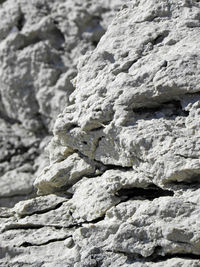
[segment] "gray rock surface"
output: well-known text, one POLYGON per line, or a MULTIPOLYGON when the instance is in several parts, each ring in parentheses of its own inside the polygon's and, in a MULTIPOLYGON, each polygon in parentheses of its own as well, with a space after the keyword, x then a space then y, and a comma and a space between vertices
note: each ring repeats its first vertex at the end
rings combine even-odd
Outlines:
POLYGON ((32 177, 36 177, 49 163, 48 157, 44 150, 48 143, 52 134, 52 127, 56 117, 69 103, 69 96, 75 88, 70 81, 77 73, 77 64, 78 58, 89 50, 93 50, 106 30, 114 15, 124 0, 112 1, 95 1, 63 0, 50 1, 42 0, 37 1, 9 0, 0 2, 0 15, 1 19, 0 32, 0 123, 1 127, 0 134, 0 183, 1 187, 0 206, 12 206, 21 199, 25 199, 35 195, 32 177), (23 187, 27 188, 26 192, 21 189, 21 180, 25 180, 23 187), (14 186, 17 190, 15 194, 13 190, 14 186), (7 185, 12 184, 12 190, 7 185), (19 196, 18 190, 22 191, 19 196))
MULTIPOLYGON (((53 132, 54 136, 47 148, 50 154, 50 165, 44 168, 43 156, 39 156, 30 163, 6 172, 2 177, 2 196, 10 198, 12 190, 22 194, 31 188, 32 184, 24 184, 19 188, 13 184, 8 190, 6 176, 14 178, 17 171, 26 177, 27 173, 38 174, 34 184, 40 196, 19 202, 12 208, 0 207, 0 265, 5 266, 37 266, 114 267, 123 266, 127 267, 200 266, 200 143, 199 139, 200 121, 200 64, 200 2, 195 0, 133 0, 124 5, 111 23, 112 11, 117 2, 109 1, 108 7, 101 2, 57 1, 47 3, 51 11, 37 22, 39 14, 32 9, 26 26, 18 34, 24 37, 14 37, 17 33, 13 33, 0 44, 3 50, 9 43, 11 49, 22 42, 22 51, 12 52, 10 58, 15 55, 17 64, 25 59, 26 49, 34 49, 36 45, 40 44, 39 52, 51 53, 49 58, 42 54, 40 63, 34 62, 32 78, 24 76, 23 81, 31 82, 35 98, 30 97, 42 110, 39 117, 41 121, 33 116, 33 110, 27 110, 26 106, 22 107, 23 111, 17 114, 14 108, 4 103, 7 108, 3 120, 7 128, 6 118, 15 125, 14 120, 21 120, 21 124, 14 127, 19 131, 27 131, 32 133, 31 138, 22 139, 31 150, 38 141, 34 151, 38 152, 38 147, 42 150, 48 142, 47 136, 41 144, 40 129, 44 128, 41 123, 50 131, 55 112, 50 108, 51 112, 44 113, 43 105, 51 105, 57 95, 57 84, 63 83, 63 95, 61 99, 66 106, 62 114, 57 117, 53 132), (77 59, 82 53, 78 65, 78 74, 73 80, 73 86, 68 92, 69 72, 74 68, 71 78, 75 76, 75 66, 77 59), (40 41, 27 46, 26 41, 36 35, 40 37, 40 41), (110 26, 93 52, 91 46, 98 41, 105 31, 104 23, 110 26), (45 98, 49 88, 53 88, 54 96, 45 98), (101 15, 103 19, 101 28, 95 19, 101 15), (56 26, 51 22, 57 15, 59 19, 56 26), (74 66, 70 69, 65 62, 73 62, 74 66), (48 59, 53 60, 55 67, 50 66, 48 59), (55 83, 56 74, 61 78, 55 83), (65 63, 60 65, 60 57, 65 63), (64 40, 59 39, 61 32, 64 40)), ((14 66, 11 73, 13 78, 17 74, 19 66, 14 66)), ((11 91, 4 95, 7 100, 13 96, 11 91)), ((18 12, 12 7, 13 20, 18 12)), ((30 8, 30 4, 23 4, 23 10, 30 8)), ((3 5, 4 12, 9 6, 7 1, 3 5)), ((6 25, 1 30, 6 34, 6 25)), ((19 140, 13 137, 13 143, 19 140)), ((35 49, 33 55, 38 55, 35 49)))

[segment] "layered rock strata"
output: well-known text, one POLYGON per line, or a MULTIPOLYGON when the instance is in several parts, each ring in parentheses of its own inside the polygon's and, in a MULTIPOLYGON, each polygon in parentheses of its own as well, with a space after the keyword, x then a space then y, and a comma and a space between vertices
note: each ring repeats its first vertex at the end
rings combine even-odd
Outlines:
POLYGON ((1 227, 1 262, 10 266, 64 266, 86 267, 99 266, 105 267, 128 266, 134 267, 165 266, 200 266, 200 185, 199 181, 200 169, 199 135, 200 125, 200 68, 199 64, 200 52, 200 2, 193 0, 161 0, 155 1, 135 0, 124 5, 111 24, 94 51, 88 52, 80 58, 78 65, 78 74, 73 81, 75 91, 70 95, 68 105, 57 119, 54 128, 54 136, 49 146, 50 156, 50 163, 37 178, 34 183, 40 196, 29 200, 19 202, 13 209, 2 208, 0 216, 2 220, 1 227))

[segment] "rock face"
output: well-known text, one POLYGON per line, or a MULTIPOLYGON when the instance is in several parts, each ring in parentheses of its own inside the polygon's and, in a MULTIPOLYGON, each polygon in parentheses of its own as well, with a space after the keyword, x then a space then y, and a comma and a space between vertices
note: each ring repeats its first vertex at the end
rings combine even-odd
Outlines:
POLYGON ((28 198, 34 195, 33 179, 49 162, 48 158, 43 151, 50 139, 55 118, 69 103, 69 96, 75 88, 70 81, 77 73, 77 59, 89 50, 93 50, 106 30, 108 25, 123 1, 95 1, 63 0, 51 1, 41 0, 37 1, 9 0, 0 2, 0 15, 1 19, 0 32, 0 122, 1 126, 0 135, 0 178, 1 191, 0 196, 0 206, 11 206, 21 199, 28 198), (21 177, 24 182, 23 188, 28 190, 21 190, 21 184, 16 177, 21 177), (12 184, 16 188, 9 190, 8 184, 12 184))
MULTIPOLYGON (((39 174, 34 183, 40 196, 19 202, 11 209, 1 207, 0 258, 2 266, 64 266, 87 267, 100 266, 104 267, 129 266, 134 267, 191 266, 196 267, 200 266, 200 140, 200 64, 200 2, 196 0, 133 0, 123 6, 110 25, 94 51, 88 51, 79 59, 78 74, 73 80, 74 89, 65 93, 66 83, 62 86, 66 99, 62 98, 66 107, 56 120, 53 131, 54 135, 48 147, 50 155, 50 165, 39 174)), ((60 9, 63 19, 58 33, 55 29, 48 31, 42 30, 52 28, 41 23, 36 30, 38 36, 57 36, 56 40, 49 38, 51 57, 57 60, 54 54, 61 50, 60 45, 71 49, 71 57, 83 50, 90 50, 86 46, 96 43, 96 36, 102 37, 103 32, 95 23, 96 31, 89 30, 94 24, 89 19, 86 25, 90 28, 82 32, 82 14, 77 12, 85 8, 95 14, 95 6, 99 11, 103 5, 90 5, 88 0, 86 7, 77 2, 75 15, 70 14, 68 19, 64 20, 65 8, 60 9), (70 27, 74 21, 80 26, 79 30, 82 34, 80 46, 75 43, 76 27, 70 27), (72 31, 69 41, 59 39, 60 33, 72 31)), ((46 79, 50 82, 60 65, 56 60, 57 68, 52 68, 52 73, 41 70, 44 86, 38 84, 39 102, 44 98, 49 88, 56 86, 54 81, 50 86, 45 83, 46 79)), ((25 184, 19 188, 7 190, 6 176, 14 178, 11 170, 3 175, 4 190, 9 198, 11 190, 27 190, 25 184)), ((21 113, 24 130, 35 123, 25 109, 26 115, 21 113)), ((44 123, 49 130, 51 124, 46 115, 42 113, 44 123)), ((62 66, 62 76, 68 75, 68 68, 62 66)), ((66 8, 75 5, 70 1, 65 1, 66 8)), ((111 16, 106 12, 103 16, 107 22, 111 16)), ((52 14, 60 10, 54 6, 51 10, 52 14)), ((40 81, 35 70, 35 82, 40 81)), ((27 171, 22 169, 25 182, 27 171)), ((45 99, 44 104, 49 105, 49 98, 45 99)), ((110 11, 114 7, 110 1, 110 11)), ((12 121, 21 117, 17 115, 12 121)))

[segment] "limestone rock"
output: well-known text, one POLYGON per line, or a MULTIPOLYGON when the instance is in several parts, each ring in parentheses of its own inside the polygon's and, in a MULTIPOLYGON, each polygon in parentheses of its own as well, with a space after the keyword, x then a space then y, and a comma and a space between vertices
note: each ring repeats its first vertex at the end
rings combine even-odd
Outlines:
POLYGON ((49 127, 55 117, 64 107, 67 103, 69 94, 73 91, 73 87, 70 81, 76 74, 76 62, 80 55, 93 48, 104 33, 107 25, 107 18, 101 25, 101 16, 105 13, 110 11, 109 17, 117 9, 121 2, 112 3, 112 6, 103 1, 97 1, 92 4, 87 0, 80 9, 80 1, 44 1, 26 2, 22 0, 15 1, 7 0, 1 8, 2 16, 5 22, 1 26, 3 32, 1 35, 2 41, 0 46, 1 56, 1 99, 3 108, 2 111, 9 117, 22 123, 25 128, 34 131, 40 131, 41 127, 49 127))
MULTIPOLYGON (((32 127, 39 130, 41 121, 49 130, 52 113, 45 109, 54 98, 47 96, 48 92, 45 88, 69 87, 68 79, 75 76, 75 59, 71 68, 66 67, 75 55, 82 55, 78 64, 78 74, 73 80, 73 85, 62 100, 67 106, 58 117, 54 127, 54 136, 48 147, 50 154, 50 163, 36 179, 35 184, 39 194, 51 194, 22 201, 10 209, 0 208, 0 263, 4 266, 32 266, 119 267, 200 266, 200 219, 199 215, 200 193, 199 179, 200 171, 199 133, 200 127, 200 68, 199 64, 200 52, 200 2, 195 0, 158 0, 154 1, 134 0, 127 2, 111 23, 107 10, 121 2, 110 1, 108 6, 102 0, 94 4, 90 1, 67 1, 51 2, 38 8, 39 1, 19 34, 13 33, 0 44, 2 48, 21 44, 24 49, 10 54, 17 57, 18 63, 25 58, 26 49, 34 56, 41 51, 45 60, 40 68, 41 74, 37 72, 39 59, 33 67, 32 86, 37 92, 33 100, 41 107, 40 120, 28 116, 35 113, 27 109, 20 113, 23 129, 32 127), (23 47, 30 38, 34 39, 36 35, 40 37, 39 42, 23 47), (51 51, 54 68, 49 63, 46 51, 51 51), (104 36, 104 22, 110 24, 104 36), (92 48, 103 35, 94 51, 92 48), (58 37, 55 41, 52 36, 58 37), (36 15, 38 9, 42 10, 36 15), (64 19, 66 12, 68 17, 64 19)), ((6 116, 14 117, 14 106, 8 106, 6 116)), ((23 10, 29 9, 30 4, 23 4, 23 10)), ((35 166, 37 173, 39 163, 34 158, 35 166)), ((16 65, 12 72, 18 71, 16 65)), ((34 133, 33 140, 37 139, 34 133)))
MULTIPOLYGON (((11 0, 0 1, 0 15, 1 19, 0 32, 0 121, 1 128, 0 133, 0 176, 4 177, 4 174, 19 167, 26 168, 27 164, 31 166, 26 172, 30 177, 30 183, 32 184, 31 177, 36 176, 49 164, 49 159, 44 151, 44 147, 46 147, 52 132, 52 127, 57 116, 69 103, 69 95, 73 92, 74 88, 70 80, 76 76, 77 72, 77 62, 79 57, 87 51, 94 49, 105 32, 115 13, 120 7, 123 0, 113 1, 84 1, 60 0, 52 1, 41 0, 37 1, 11 0)), ((0 206, 12 206, 20 200, 33 196, 27 191, 27 195, 15 197, 15 193, 8 198, 0 198, 0 206)), ((11 179, 4 184, 4 178, 0 179, 1 185, 5 188, 7 183, 12 183, 11 179)), ((20 183, 15 182, 16 187, 21 187, 20 183)))
POLYGON ((79 62, 79 72, 74 81, 76 89, 69 98, 75 103, 66 108, 62 115, 58 117, 54 130, 55 135, 63 145, 79 151, 90 158, 101 162, 105 165, 116 165, 132 167, 139 173, 143 172, 147 177, 151 176, 155 183, 160 185, 175 181, 195 180, 199 173, 199 152, 197 148, 199 144, 198 122, 199 118, 195 115, 199 109, 199 74, 200 69, 199 62, 199 26, 198 13, 199 3, 195 2, 191 7, 187 6, 184 1, 177 2, 171 1, 163 1, 163 4, 151 2, 154 8, 145 2, 133 2, 133 8, 126 9, 117 16, 109 29, 100 42, 95 52, 86 54, 79 62), (142 6, 148 13, 143 18, 138 15, 142 6), (192 121, 197 123, 191 125, 192 121))
POLYGON ((45 212, 54 208, 66 201, 66 198, 65 198, 61 196, 51 195, 47 195, 49 196, 42 197, 38 197, 25 201, 18 202, 15 206, 14 210, 17 214, 17 215, 21 217, 33 214, 36 212, 39 213, 45 212))
POLYGON ((63 161, 52 164, 51 167, 46 167, 42 173, 38 177, 35 182, 35 186, 40 189, 39 190, 38 194, 46 193, 50 193, 56 191, 57 187, 59 189, 65 186, 69 186, 74 184, 84 176, 86 175, 88 176, 94 173, 96 168, 95 163, 92 162, 85 157, 81 157, 76 153, 74 153, 68 157, 63 161))

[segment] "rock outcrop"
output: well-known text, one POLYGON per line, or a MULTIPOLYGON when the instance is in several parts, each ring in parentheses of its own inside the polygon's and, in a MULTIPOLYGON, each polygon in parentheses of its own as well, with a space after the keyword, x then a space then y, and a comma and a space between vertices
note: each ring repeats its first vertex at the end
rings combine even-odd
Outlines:
POLYGON ((94 49, 105 32, 116 11, 121 6, 122 0, 114 1, 94 1, 64 0, 50 1, 42 0, 36 1, 9 0, 0 2, 0 15, 1 19, 0 32, 0 122, 1 126, 0 135, 0 183, 1 187, 0 200, 0 206, 12 206, 21 199, 29 198, 35 194, 33 187, 33 180, 42 169, 50 163, 44 149, 51 138, 53 125, 56 117, 69 103, 69 96, 75 88, 70 81, 77 73, 77 62, 79 57, 88 51, 94 49), (12 184, 11 191, 7 185, 12 184), (22 187, 20 176, 24 182, 22 187))
MULTIPOLYGON (((98 36, 103 36, 95 49, 85 53, 79 59, 77 76, 73 80, 74 89, 65 94, 66 107, 56 120, 53 132, 54 136, 48 146, 50 157, 50 165, 39 174, 34 183, 39 196, 19 202, 12 208, 0 208, 1 221, 0 238, 1 243, 0 258, 2 266, 63 266, 86 267, 100 266, 105 267, 122 267, 200 266, 200 140, 200 21, 200 2, 196 0, 133 0, 122 6, 121 10, 110 24, 105 35, 97 30, 98 36)), ((70 42, 62 41, 67 46, 73 47, 71 57, 85 45, 76 46, 72 39, 73 46, 70 42)), ((46 76, 49 71, 45 71, 44 81, 54 75, 46 76)), ((43 122, 49 130, 48 119, 43 119, 43 122)), ((54 48, 51 47, 49 51, 54 59, 54 48)), ((49 91, 38 85, 45 94, 49 91)), ((47 98, 43 103, 50 105, 47 98)), ((27 117, 21 114, 25 123, 27 117)), ((68 69, 61 70, 67 75, 68 69)), ((95 14, 91 4, 91 14, 95 14)), ((39 27, 42 36, 43 26, 39 27)), ((5 175, 14 177, 10 172, 5 175)), ((23 186, 17 190, 26 190, 23 186)), ((2 182, 8 179, 3 176, 2 182)), ((32 124, 33 120, 27 119, 32 124)))

